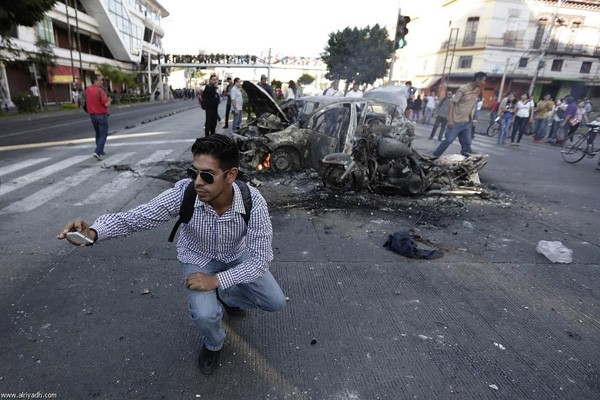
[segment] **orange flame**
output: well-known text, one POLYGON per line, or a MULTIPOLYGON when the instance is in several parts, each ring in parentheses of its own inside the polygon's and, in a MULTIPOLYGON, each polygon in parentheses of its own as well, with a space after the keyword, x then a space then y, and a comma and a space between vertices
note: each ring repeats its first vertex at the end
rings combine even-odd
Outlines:
POLYGON ((270 162, 271 155, 269 154, 268 154, 263 163, 258 165, 257 168, 257 170, 261 170, 266 169, 271 167, 270 162))

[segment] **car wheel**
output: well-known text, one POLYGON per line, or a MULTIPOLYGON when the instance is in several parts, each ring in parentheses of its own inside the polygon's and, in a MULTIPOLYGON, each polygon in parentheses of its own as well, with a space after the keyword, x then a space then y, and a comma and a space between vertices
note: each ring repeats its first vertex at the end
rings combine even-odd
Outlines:
POLYGON ((301 165, 300 160, 300 155, 295 149, 289 148, 279 148, 272 152, 270 160, 271 168, 275 171, 287 172, 299 170, 301 165))

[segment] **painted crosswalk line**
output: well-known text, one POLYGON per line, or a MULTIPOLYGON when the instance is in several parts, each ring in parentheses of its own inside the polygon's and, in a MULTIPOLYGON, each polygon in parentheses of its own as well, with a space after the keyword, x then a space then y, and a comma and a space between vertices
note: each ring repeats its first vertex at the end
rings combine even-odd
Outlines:
POLYGON ((17 202, 11 204, 0 211, 0 215, 2 214, 24 212, 33 210, 53 199, 70 189, 84 183, 102 171, 105 165, 115 164, 136 154, 132 152, 116 154, 105 159, 103 165, 97 164, 73 175, 67 177, 17 202))

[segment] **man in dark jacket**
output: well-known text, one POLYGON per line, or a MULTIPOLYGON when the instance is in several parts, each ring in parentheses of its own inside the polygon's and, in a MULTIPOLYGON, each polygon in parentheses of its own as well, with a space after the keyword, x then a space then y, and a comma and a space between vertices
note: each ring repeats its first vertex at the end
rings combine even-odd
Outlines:
POLYGON ((205 137, 211 134, 215 134, 218 116, 218 107, 220 103, 220 96, 217 89, 218 79, 217 74, 211 74, 208 84, 204 90, 203 97, 203 101, 205 105, 206 116, 205 121, 205 137))

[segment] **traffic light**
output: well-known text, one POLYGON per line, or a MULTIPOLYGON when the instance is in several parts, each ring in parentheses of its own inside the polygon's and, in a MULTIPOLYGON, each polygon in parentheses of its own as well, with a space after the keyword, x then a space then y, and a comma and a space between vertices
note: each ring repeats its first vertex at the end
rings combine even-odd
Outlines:
POLYGON ((396 49, 403 48, 407 43, 405 37, 408 33, 407 25, 412 19, 408 16, 398 15, 397 26, 396 25, 395 47, 396 49))

